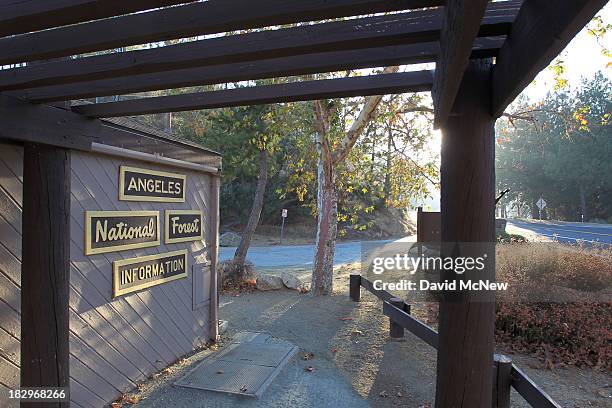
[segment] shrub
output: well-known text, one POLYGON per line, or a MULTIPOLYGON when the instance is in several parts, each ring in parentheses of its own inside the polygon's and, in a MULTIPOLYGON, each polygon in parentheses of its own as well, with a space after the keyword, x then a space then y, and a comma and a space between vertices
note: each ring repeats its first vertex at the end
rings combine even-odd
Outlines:
POLYGON ((511 243, 515 242, 518 243, 522 243, 527 242, 526 238, 524 236, 516 234, 510 234, 504 231, 497 231, 496 234, 496 238, 497 242, 502 243, 511 243))

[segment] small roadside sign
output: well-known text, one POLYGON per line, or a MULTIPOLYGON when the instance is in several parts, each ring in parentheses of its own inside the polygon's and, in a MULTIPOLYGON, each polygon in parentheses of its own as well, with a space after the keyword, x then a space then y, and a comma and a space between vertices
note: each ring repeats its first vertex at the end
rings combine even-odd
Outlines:
POLYGON ((540 210, 543 210, 546 206, 547 205, 546 201, 542 198, 540 198, 537 202, 536 204, 540 210))
POLYGON ((287 218, 288 214, 288 210, 286 209, 282 209, 282 214, 281 212, 282 220, 280 235, 280 238, 279 245, 282 245, 283 236, 285 219, 287 218))

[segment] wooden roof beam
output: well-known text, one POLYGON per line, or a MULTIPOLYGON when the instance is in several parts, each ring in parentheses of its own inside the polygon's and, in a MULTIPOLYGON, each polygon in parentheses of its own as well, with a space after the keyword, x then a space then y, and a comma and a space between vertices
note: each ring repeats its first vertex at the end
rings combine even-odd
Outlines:
POLYGON ((194 0, 52 0, 9 0, 0 2, 0 37, 18 34, 87 21, 121 15, 160 7, 189 2, 194 0))
MULTIPOLYGON (((294 56, 257 61, 187 69, 93 81, 28 89, 23 91, 13 91, 9 93, 36 102, 48 102, 88 98, 98 96, 119 95, 147 91, 234 82, 248 80, 300 75, 355 69, 434 62, 439 54, 439 43, 421 43, 404 45, 294 56)), ((503 37, 477 39, 472 50, 472 57, 477 58, 495 57, 503 43, 503 37)))
POLYGON ((466 69, 468 65, 474 41, 478 34, 483 17, 489 0, 449 0, 444 10, 444 19, 440 39, 440 54, 436 66, 434 84, 432 92, 435 114, 434 127, 438 128, 445 123, 451 111, 466 69))
POLYGON ((493 71, 492 108, 492 114, 496 117, 501 116, 506 108, 535 78, 568 44, 575 36, 595 15, 606 4, 608 0, 576 0, 566 1, 544 0, 526 0, 521 9, 513 26, 509 37, 501 50, 493 71))
POLYGON ((431 71, 418 71, 401 73, 299 82, 195 93, 138 99, 116 102, 92 104, 88 104, 72 107, 73 111, 92 117, 112 117, 219 108, 237 106, 279 103, 335 98, 390 94, 409 92, 422 92, 431 90, 432 80, 431 71))
POLYGON ((2 126, 0 126, 0 139, 4 139, 22 142, 31 142, 73 149, 89 150, 94 137, 111 137, 124 136, 125 132, 105 125, 100 121, 87 118, 65 109, 42 104, 33 104, 5 95, 0 95, 0 116, 2 120, 2 126))
POLYGON ((135 14, 37 32, 9 38, 0 39, 0 65, 47 59, 158 41, 246 29, 256 28, 301 22, 418 8, 439 6, 445 4, 445 0, 320 0, 298 1, 276 0, 209 0, 170 8, 135 14))
MULTIPOLYGON (((51 85, 95 80, 197 67, 267 59, 330 51, 358 49, 436 41, 438 40, 442 23, 439 11, 435 9, 364 18, 283 29, 220 37, 159 48, 95 56, 67 61, 57 61, 0 71, 0 90, 5 91, 51 85)), ((480 37, 506 35, 518 11, 518 6, 510 7, 513 2, 491 4, 479 32, 480 37)))

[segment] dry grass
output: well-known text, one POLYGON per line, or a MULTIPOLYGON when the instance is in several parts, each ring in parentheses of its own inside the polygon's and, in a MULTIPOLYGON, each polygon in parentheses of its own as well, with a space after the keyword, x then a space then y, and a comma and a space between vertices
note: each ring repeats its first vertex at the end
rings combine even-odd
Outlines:
POLYGON ((500 296, 497 307, 496 340, 512 349, 537 355, 548 368, 558 365, 592 366, 607 370, 612 369, 612 300, 611 296, 612 274, 612 251, 608 249, 591 249, 570 247, 556 243, 500 244, 497 251, 497 281, 510 283, 508 292, 500 296))

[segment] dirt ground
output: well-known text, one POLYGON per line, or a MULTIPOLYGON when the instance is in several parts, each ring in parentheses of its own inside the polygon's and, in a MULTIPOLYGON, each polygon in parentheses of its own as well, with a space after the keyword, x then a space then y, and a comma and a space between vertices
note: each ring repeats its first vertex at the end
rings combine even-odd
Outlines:
MULTIPOLYGON (((220 347, 237 332, 246 331, 264 332, 289 341, 300 347, 300 351, 263 397, 262 406, 338 407, 362 405, 376 407, 434 407, 436 351, 408 332, 404 341, 391 341, 388 336, 388 319, 384 318, 380 300, 362 291, 362 301, 356 304, 348 299, 348 274, 354 267, 339 267, 334 281, 335 289, 333 296, 318 298, 288 290, 246 293, 221 296, 220 318, 229 321, 229 330, 224 334, 220 347), (326 401, 322 390, 319 400, 286 397, 293 391, 282 387, 301 387, 307 389, 308 384, 319 384, 312 389, 320 389, 333 376, 339 376, 332 385, 341 389, 335 399, 326 401), (305 366, 312 366, 314 371, 304 373, 305 366), (311 354, 312 358, 305 361, 303 357, 311 354)), ((539 385, 564 407, 612 407, 612 378, 605 373, 574 368, 547 370, 535 359, 525 355, 510 354, 517 364, 539 385)), ((171 383, 185 370, 212 352, 205 350, 170 368, 161 376, 142 386, 142 390, 133 395, 142 400, 142 406, 192 406, 195 397, 188 392, 172 388, 171 383)), ((517 393, 512 394, 512 407, 528 407, 517 393)), ((414 309, 417 316, 423 313, 425 307, 417 305, 414 309)), ((306 279, 309 271, 293 271, 306 279)), ((242 402, 236 403, 215 406, 242 406, 242 402)))

